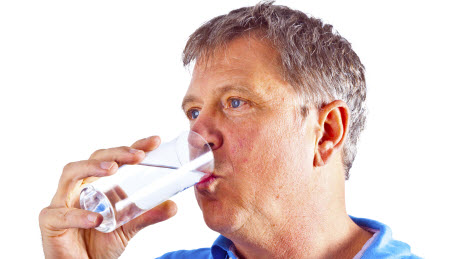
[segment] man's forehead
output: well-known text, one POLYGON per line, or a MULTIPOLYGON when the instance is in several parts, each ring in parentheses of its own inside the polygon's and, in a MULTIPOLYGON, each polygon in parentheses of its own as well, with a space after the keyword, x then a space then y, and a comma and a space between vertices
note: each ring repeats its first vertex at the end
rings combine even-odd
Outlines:
POLYGON ((279 68, 280 62, 280 54, 267 39, 260 38, 256 33, 239 36, 227 42, 201 52, 199 57, 196 59, 195 72, 203 72, 206 70, 215 70, 221 67, 228 69, 247 68, 247 65, 251 66, 263 64, 265 66, 272 66, 272 68, 279 68))
POLYGON ((252 37, 240 37, 217 49, 212 53, 198 59, 194 67, 188 93, 194 90, 198 92, 204 89, 199 89, 208 85, 215 85, 226 88, 225 90, 237 88, 240 90, 244 89, 263 93, 272 91, 270 81, 274 80, 279 81, 283 81, 281 71, 277 61, 279 55, 274 49, 263 41, 257 39, 252 37), (226 87, 227 86, 237 86, 235 87, 226 87))

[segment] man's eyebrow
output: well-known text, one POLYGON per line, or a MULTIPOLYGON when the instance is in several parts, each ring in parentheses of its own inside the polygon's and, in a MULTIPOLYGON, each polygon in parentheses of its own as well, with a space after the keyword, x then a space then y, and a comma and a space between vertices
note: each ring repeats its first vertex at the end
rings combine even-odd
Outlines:
POLYGON ((184 111, 184 108, 187 103, 194 102, 199 102, 197 101, 201 102, 201 101, 198 97, 191 95, 189 95, 184 97, 182 103, 181 107, 184 111))
POLYGON ((218 95, 222 95, 224 93, 231 91, 237 91, 253 97, 258 97, 258 95, 254 92, 246 87, 241 85, 227 85, 217 89, 216 92, 218 95))
MULTIPOLYGON (((256 100, 262 99, 261 98, 260 94, 259 94, 244 86, 240 85, 226 85, 215 90, 215 94, 218 96, 222 95, 225 93, 230 91, 234 91, 242 93, 256 100)), ((201 102, 203 101, 199 98, 193 95, 189 95, 184 97, 183 101, 181 106, 184 111, 185 104, 192 102, 201 102)))

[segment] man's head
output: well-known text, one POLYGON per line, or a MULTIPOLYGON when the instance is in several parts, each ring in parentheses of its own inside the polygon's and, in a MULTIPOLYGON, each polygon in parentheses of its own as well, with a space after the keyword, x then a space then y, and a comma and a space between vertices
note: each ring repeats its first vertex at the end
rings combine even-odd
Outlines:
POLYGON ((317 207, 319 201, 311 198, 316 195, 321 196, 322 204, 334 205, 331 201, 342 195, 334 193, 329 178, 344 182, 344 175, 349 169, 350 158, 345 159, 341 151, 346 140, 355 145, 357 139, 350 140, 348 128, 362 129, 364 119, 361 114, 364 108, 365 86, 362 65, 346 41, 332 32, 331 26, 324 25, 319 21, 287 8, 265 3, 253 7, 236 10, 227 15, 214 18, 196 31, 190 38, 183 54, 184 64, 196 61, 191 82, 183 102, 183 108, 190 120, 191 128, 205 137, 212 146, 216 162, 214 177, 196 187, 196 196, 207 224, 213 229, 224 234, 240 232, 260 231, 270 235, 266 229, 279 224, 287 224, 290 219, 285 217, 294 215, 293 206, 311 208, 317 207), (323 178, 326 174, 314 174, 318 166, 339 172, 323 178), (352 116, 348 107, 353 105, 352 116), (353 120, 360 120, 359 126, 353 120))
POLYGON ((364 67, 348 41, 335 32, 332 26, 296 10, 292 10, 287 7, 274 5, 270 2, 264 2, 252 7, 246 7, 231 11, 229 14, 216 17, 206 23, 198 29, 190 36, 183 54, 183 61, 185 66, 198 59, 208 59, 212 56, 215 49, 224 47, 232 40, 243 35, 255 35, 266 40, 277 51, 276 60, 281 75, 293 88, 300 98, 299 109, 300 114, 305 117, 312 108, 319 109, 333 100, 342 100, 347 103, 351 113, 351 121, 349 131, 342 154, 345 171, 345 178, 348 179, 350 170, 356 154, 358 138, 364 127, 366 116, 365 108, 366 90, 364 67))

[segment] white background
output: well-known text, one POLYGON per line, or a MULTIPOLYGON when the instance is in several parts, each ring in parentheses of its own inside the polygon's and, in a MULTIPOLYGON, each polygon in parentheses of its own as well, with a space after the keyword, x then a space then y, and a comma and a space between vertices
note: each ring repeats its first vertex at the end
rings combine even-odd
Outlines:
MULTIPOLYGON (((37 217, 40 210, 48 205, 55 191, 62 168, 67 162, 85 159, 96 149, 131 144, 134 140, 157 134, 167 140, 188 126, 179 105, 190 79, 190 73, 182 67, 181 52, 189 35, 200 25, 211 18, 239 7, 255 4, 257 1, 131 1, 19 1, 0 2, 0 47, 1 177, 1 258, 43 258, 37 217)), ((347 187, 348 214, 380 220, 390 226, 395 238, 410 243, 413 252, 428 258, 468 258, 469 208, 469 111, 467 101, 469 93, 469 19, 463 2, 451 1, 277 1, 282 4, 301 10, 334 25, 339 32, 350 41, 367 69, 369 119, 347 187)), ((205 226, 191 189, 175 197, 180 212, 172 219, 144 230, 132 240, 122 258, 152 258, 173 250, 209 247, 217 235, 205 226)))

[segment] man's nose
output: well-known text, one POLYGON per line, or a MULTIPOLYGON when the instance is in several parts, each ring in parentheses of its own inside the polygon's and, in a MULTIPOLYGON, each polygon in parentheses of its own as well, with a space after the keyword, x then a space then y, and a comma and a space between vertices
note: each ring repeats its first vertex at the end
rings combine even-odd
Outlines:
POLYGON ((212 113, 208 110, 201 110, 198 117, 196 118, 191 127, 191 130, 197 133, 203 137, 210 146, 213 151, 214 151, 221 147, 223 143, 222 133, 220 129, 220 125, 217 120, 217 115, 214 113, 212 113))

